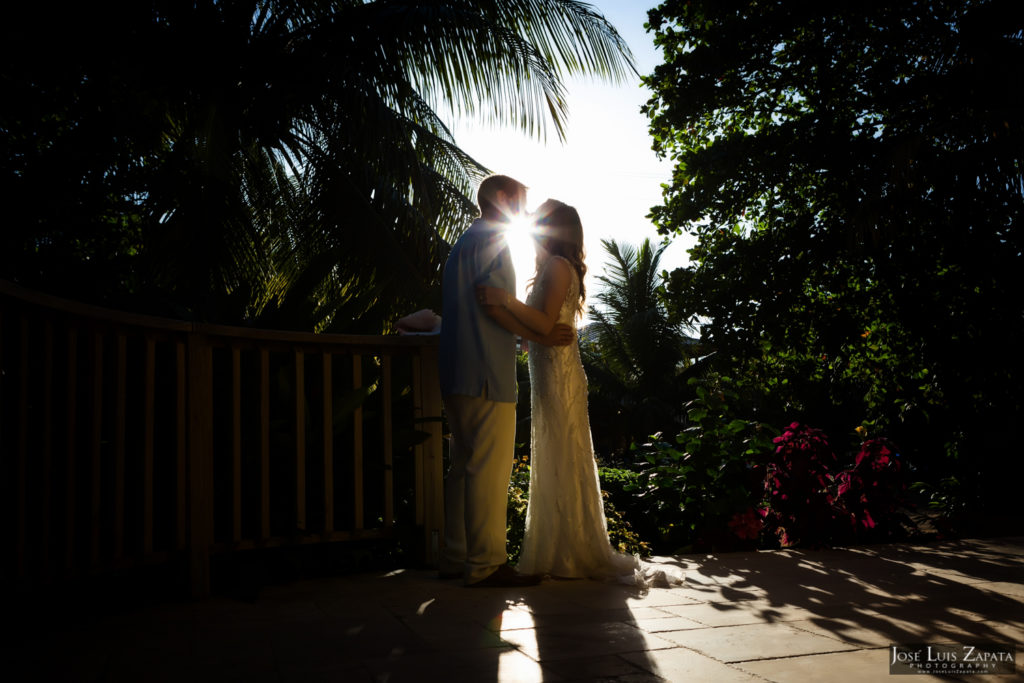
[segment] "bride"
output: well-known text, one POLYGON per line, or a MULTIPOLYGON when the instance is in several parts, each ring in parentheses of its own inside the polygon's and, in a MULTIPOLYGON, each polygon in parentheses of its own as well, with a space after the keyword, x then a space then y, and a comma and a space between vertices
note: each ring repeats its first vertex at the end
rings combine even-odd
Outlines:
MULTIPOLYGON (((529 345, 529 369, 531 381, 531 466, 526 528, 517 570, 526 574, 542 574, 562 578, 614 579, 634 583, 669 582, 663 572, 650 569, 636 557, 615 551, 609 541, 592 441, 587 406, 587 383, 577 342, 564 346, 545 346, 531 341, 529 345)), ((536 272, 526 303, 519 301, 500 288, 479 287, 479 301, 489 307, 503 307, 525 326, 543 336, 559 323, 570 325, 575 333, 575 323, 582 313, 585 298, 583 230, 577 209, 551 198, 538 207, 535 232, 536 272)))

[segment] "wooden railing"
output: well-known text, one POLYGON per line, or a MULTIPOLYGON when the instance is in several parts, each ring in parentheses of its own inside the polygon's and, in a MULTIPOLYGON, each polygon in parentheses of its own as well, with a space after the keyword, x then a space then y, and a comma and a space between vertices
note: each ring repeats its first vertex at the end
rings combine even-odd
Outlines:
POLYGON ((203 595, 210 591, 211 555, 219 552, 285 545, 412 535, 422 563, 435 565, 443 520, 441 420, 436 338, 298 333, 198 324, 117 312, 43 295, 0 280, 0 497, 4 580, 29 587, 110 570, 156 563, 187 563, 192 594, 203 595))

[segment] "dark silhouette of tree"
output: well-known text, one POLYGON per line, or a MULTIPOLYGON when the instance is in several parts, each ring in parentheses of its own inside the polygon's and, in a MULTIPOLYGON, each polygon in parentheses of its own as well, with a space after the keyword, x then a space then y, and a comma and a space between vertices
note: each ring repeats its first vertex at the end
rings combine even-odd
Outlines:
POLYGON ((653 216, 662 233, 696 235, 692 266, 673 272, 669 289, 674 314, 703 322, 703 339, 717 350, 717 369, 758 394, 748 405, 773 425, 799 419, 840 435, 861 424, 890 434, 914 459, 919 477, 955 472, 967 494, 995 503, 1007 489, 1005 470, 1022 416, 1024 313, 1019 292, 1024 291, 1024 88, 1024 4, 1010 0, 929 0, 900 3, 725 2, 669 0, 650 12, 649 21, 665 59, 645 81, 654 93, 646 107, 656 151, 675 162, 674 176, 653 216))
POLYGON ((6 93, 0 116, 5 224, 0 244, 0 277, 87 299, 207 320, 325 329, 373 329, 435 296, 447 247, 474 215, 473 188, 487 170, 460 149, 441 117, 448 111, 514 125, 529 134, 562 133, 566 116, 563 77, 584 72, 617 80, 633 67, 628 49, 612 26, 588 5, 567 0, 407 2, 403 1, 143 0, 60 7, 20 3, 5 12, 0 80, 6 93))

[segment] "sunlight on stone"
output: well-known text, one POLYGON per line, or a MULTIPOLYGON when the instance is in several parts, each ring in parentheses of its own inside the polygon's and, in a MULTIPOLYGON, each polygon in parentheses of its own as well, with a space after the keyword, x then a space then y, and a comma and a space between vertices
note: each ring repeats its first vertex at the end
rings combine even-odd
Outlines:
POLYGON ((416 612, 417 616, 422 616, 425 612, 428 606, 436 600, 436 598, 432 598, 420 604, 416 612))
POLYGON ((828 575, 832 573, 822 562, 814 562, 805 560, 798 563, 797 568, 803 570, 825 575, 828 575))
POLYGON ((507 609, 490 621, 488 628, 495 632, 520 629, 530 629, 534 628, 534 624, 533 615, 528 611, 521 609, 507 609))
POLYGON ((492 622, 491 629, 500 634, 510 628, 516 629, 517 637, 515 641, 516 647, 503 652, 499 657, 498 664, 498 674, 495 680, 502 681, 537 680, 539 665, 522 653, 538 652, 532 614, 521 610, 507 609, 495 618, 492 622))

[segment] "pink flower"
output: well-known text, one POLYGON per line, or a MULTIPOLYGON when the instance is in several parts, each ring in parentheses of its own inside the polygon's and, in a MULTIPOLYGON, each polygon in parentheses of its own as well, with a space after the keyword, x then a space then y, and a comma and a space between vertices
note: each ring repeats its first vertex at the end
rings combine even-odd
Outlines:
POLYGON ((871 528, 875 528, 876 524, 868 511, 864 509, 864 518, 863 523, 866 527, 871 528))
POLYGON ((842 473, 839 479, 839 485, 836 493, 840 496, 844 495, 850 489, 851 485, 849 477, 847 473, 842 473))
POLYGON ((728 525, 735 535, 740 538, 752 540, 757 539, 763 526, 763 522, 759 513, 752 508, 740 513, 734 514, 728 525))

